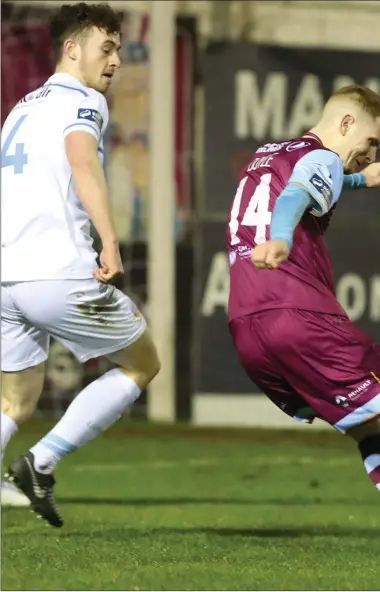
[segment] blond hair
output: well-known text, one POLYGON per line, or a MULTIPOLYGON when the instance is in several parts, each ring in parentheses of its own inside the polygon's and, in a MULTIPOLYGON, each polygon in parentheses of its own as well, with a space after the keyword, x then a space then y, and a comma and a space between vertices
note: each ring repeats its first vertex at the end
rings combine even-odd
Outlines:
POLYGON ((380 96, 369 88, 361 85, 353 84, 340 89, 333 94, 328 102, 341 99, 345 99, 355 104, 374 118, 380 117, 380 96))

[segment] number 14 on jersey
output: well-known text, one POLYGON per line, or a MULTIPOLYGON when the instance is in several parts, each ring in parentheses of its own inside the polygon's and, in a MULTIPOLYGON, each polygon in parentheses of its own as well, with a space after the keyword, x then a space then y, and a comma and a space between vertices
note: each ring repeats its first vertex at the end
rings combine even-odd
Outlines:
MULTIPOLYGON (((266 231, 267 227, 271 222, 272 214, 269 210, 271 174, 268 173, 261 176, 260 181, 250 199, 240 224, 244 226, 250 226, 256 228, 255 241, 257 245, 266 242, 266 231)), ((239 227, 239 216, 244 189, 249 177, 247 176, 241 180, 236 193, 231 211, 229 226, 231 237, 231 246, 236 245, 240 243, 240 239, 237 235, 239 227)))

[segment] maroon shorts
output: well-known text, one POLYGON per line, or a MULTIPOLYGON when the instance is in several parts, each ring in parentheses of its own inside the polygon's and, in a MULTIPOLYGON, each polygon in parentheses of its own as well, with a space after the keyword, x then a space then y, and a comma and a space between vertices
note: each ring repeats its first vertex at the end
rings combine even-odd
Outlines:
POLYGON ((241 362, 249 377, 279 408, 292 417, 306 421, 319 416, 342 433, 380 414, 380 347, 346 317, 292 309, 268 311, 234 320, 230 324, 230 330, 241 362))

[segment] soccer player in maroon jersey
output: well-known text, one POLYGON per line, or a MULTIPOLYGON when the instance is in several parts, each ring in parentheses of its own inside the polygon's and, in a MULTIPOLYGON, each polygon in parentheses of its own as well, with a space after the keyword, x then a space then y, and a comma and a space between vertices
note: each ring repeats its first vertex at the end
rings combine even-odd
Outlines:
POLYGON ((318 124, 302 137, 277 144, 267 144, 259 148, 243 172, 231 209, 227 234, 230 267, 229 327, 241 362, 250 379, 283 411, 294 418, 311 423, 316 416, 357 440, 368 475, 380 492, 380 347, 350 321, 335 295, 333 272, 324 234, 343 187, 354 188, 380 186, 380 163, 374 163, 380 139, 380 97, 368 88, 353 84, 337 92, 328 100, 318 124))

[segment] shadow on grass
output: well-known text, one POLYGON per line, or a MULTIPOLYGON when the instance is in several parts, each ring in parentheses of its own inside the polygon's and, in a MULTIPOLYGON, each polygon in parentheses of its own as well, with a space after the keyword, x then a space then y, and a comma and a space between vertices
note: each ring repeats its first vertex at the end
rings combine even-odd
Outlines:
POLYGON ((318 496, 311 498, 301 498, 297 497, 290 499, 273 498, 253 499, 226 498, 192 497, 166 498, 106 498, 84 497, 72 497, 58 498, 58 502, 61 506, 66 505, 81 504, 88 505, 99 505, 141 507, 157 506, 196 505, 208 504, 219 505, 256 506, 266 505, 283 506, 288 506, 338 505, 342 506, 359 504, 363 506, 379 506, 379 501, 374 499, 363 500, 359 500, 344 498, 335 498, 327 497, 324 499, 318 496))
POLYGON ((179 536, 207 535, 211 537, 242 537, 262 539, 265 538, 272 539, 288 539, 323 537, 347 537, 370 539, 378 539, 380 532, 380 528, 354 528, 334 526, 318 527, 306 526, 290 528, 286 527, 270 528, 257 528, 187 527, 162 527, 147 529, 142 529, 123 527, 97 530, 68 532, 60 532, 60 537, 95 537, 103 540, 113 541, 118 540, 122 537, 126 537, 130 540, 134 538, 148 538, 172 535, 179 536))
POLYGON ((378 541, 380 534, 380 527, 369 528, 359 527, 350 527, 334 525, 328 526, 310 526, 266 528, 198 527, 172 527, 138 528, 125 526, 97 529, 87 528, 83 530, 76 529, 74 525, 67 523, 66 528, 58 530, 50 527, 46 530, 38 525, 15 532, 10 531, 6 533, 9 539, 19 538, 24 540, 27 534, 37 537, 41 535, 45 537, 51 533, 54 538, 63 539, 99 539, 99 543, 109 542, 113 543, 127 540, 131 541, 135 539, 149 539, 156 544, 160 537, 174 536, 191 537, 199 535, 205 535, 209 538, 222 537, 226 539, 236 537, 252 539, 252 544, 262 544, 261 539, 312 539, 320 537, 351 538, 355 539, 374 540, 378 541))

